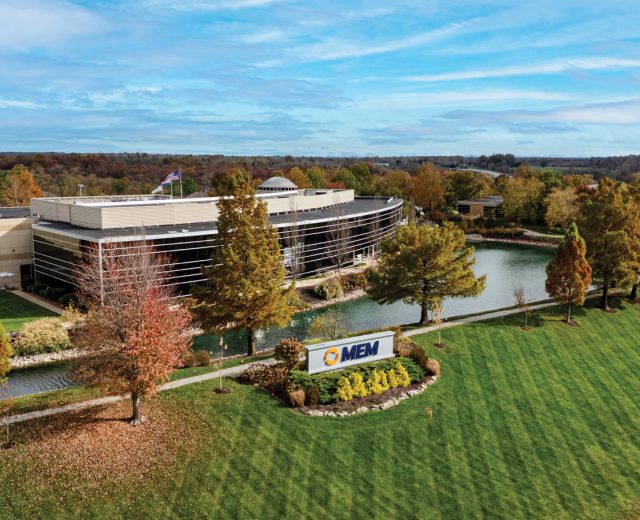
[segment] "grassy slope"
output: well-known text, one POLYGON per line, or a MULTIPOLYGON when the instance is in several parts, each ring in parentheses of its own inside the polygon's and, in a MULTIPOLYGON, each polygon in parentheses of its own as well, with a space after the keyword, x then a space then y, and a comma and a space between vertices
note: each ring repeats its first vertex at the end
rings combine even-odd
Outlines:
MULTIPOLYGON (((640 494, 640 401, 640 348, 640 306, 625 305, 618 314, 605 314, 592 308, 576 316, 582 327, 575 329, 558 322, 553 309, 536 313, 532 331, 521 331, 522 315, 444 330, 445 351, 426 348, 443 363, 443 378, 425 393, 388 410, 347 418, 314 418, 298 416, 258 390, 229 383, 234 393, 222 398, 209 391, 216 382, 190 386, 162 395, 203 418, 210 426, 210 439, 202 439, 201 451, 171 471, 160 471, 136 490, 137 497, 122 505, 123 491, 115 491, 109 500, 95 498, 88 484, 79 484, 74 496, 59 497, 57 487, 15 489, 19 478, 0 461, 0 472, 6 476, 0 484, 0 517, 58 516, 188 518, 524 518, 617 518, 640 494), (423 410, 433 406, 433 417, 430 421, 423 410)), ((417 338, 424 346, 433 342, 433 335, 417 338)))
POLYGON ((0 291, 0 321, 7 332, 19 330, 24 323, 46 317, 54 317, 58 315, 51 311, 6 291, 0 291))

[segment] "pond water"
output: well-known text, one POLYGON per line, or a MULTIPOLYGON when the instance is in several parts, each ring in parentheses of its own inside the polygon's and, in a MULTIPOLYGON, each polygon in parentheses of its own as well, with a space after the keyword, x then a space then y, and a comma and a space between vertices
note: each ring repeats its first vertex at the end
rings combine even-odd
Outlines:
MULTIPOLYGON (((534 301, 548 298, 544 288, 545 267, 554 252, 550 249, 498 243, 478 243, 476 247, 476 264, 474 269, 477 274, 487 274, 486 290, 478 298, 450 299, 444 301, 445 317, 449 317, 481 312, 515 305, 514 288, 522 285, 527 301, 534 301)), ((280 339, 288 337, 306 338, 309 325, 315 317, 331 309, 339 310, 344 315, 348 331, 356 331, 380 328, 392 325, 402 325, 418 322, 420 315, 420 307, 400 302, 388 305, 380 305, 369 298, 365 297, 319 309, 297 313, 287 327, 282 328, 272 327, 259 332, 258 350, 273 347, 280 339)), ((43 367, 13 371, 9 374, 7 386, 0 393, 12 397, 45 391, 65 388, 72 385, 66 377, 66 365, 56 365, 52 367, 43 367)), ((225 334, 224 340, 228 347, 224 356, 244 353, 246 349, 246 336, 242 331, 225 334)), ((219 336, 202 335, 194 340, 194 348, 208 350, 215 353, 219 351, 219 336)))

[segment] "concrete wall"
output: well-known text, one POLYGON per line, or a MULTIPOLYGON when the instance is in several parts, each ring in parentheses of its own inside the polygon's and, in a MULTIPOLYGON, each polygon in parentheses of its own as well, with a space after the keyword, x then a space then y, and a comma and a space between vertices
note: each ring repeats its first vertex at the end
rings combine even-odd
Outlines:
POLYGON ((31 225, 36 222, 36 217, 27 217, 25 218, 6 218, 0 219, 0 271, 13 273, 13 277, 0 279, 0 284, 18 288, 20 284, 20 266, 26 264, 32 264, 33 253, 32 244, 32 232, 31 225))
MULTIPOLYGON (((69 223, 81 227, 92 229, 108 229, 130 227, 147 227, 169 225, 176 225, 217 221, 218 211, 216 201, 197 201, 191 202, 187 199, 175 200, 175 203, 124 204, 100 206, 96 205, 88 205, 67 200, 56 201, 55 199, 31 199, 31 211, 42 219, 69 223)), ((265 199, 269 214, 311 210, 354 201, 354 190, 340 190, 314 195, 299 195, 288 197, 265 199)))

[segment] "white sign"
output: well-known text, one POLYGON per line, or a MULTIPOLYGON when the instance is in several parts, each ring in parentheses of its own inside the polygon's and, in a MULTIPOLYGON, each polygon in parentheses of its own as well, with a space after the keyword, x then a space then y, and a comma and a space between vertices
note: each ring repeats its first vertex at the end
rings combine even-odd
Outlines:
POLYGON ((395 333, 391 331, 382 332, 347 338, 306 346, 307 351, 308 371, 311 374, 341 369, 346 367, 393 357, 393 341, 395 333))

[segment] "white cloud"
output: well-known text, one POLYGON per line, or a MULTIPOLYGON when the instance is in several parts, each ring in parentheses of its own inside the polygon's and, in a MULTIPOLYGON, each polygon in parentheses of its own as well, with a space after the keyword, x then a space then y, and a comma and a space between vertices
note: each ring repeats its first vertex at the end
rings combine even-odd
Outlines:
POLYGON ((566 94, 532 90, 510 89, 497 89, 493 90, 471 90, 425 93, 399 93, 366 98, 357 103, 359 107, 366 108, 407 109, 433 108, 434 106, 467 103, 498 103, 506 101, 524 101, 528 100, 543 101, 565 101, 572 98, 566 94))
POLYGON ((316 44, 294 49, 294 53, 306 61, 326 61, 367 56, 392 52, 420 46, 447 38, 459 33, 468 22, 454 23, 441 28, 415 35, 375 44, 357 44, 341 39, 328 39, 316 44))
POLYGON ((596 70, 615 69, 636 68, 640 67, 640 60, 600 57, 565 59, 530 65, 515 66, 489 69, 482 69, 471 71, 463 71, 426 75, 407 76, 401 79, 408 82, 429 82, 450 81, 525 75, 548 74, 554 74, 576 70, 596 70))
POLYGON ((26 101, 7 99, 0 99, 0 109, 12 108, 27 109, 33 109, 41 107, 41 105, 35 103, 30 101, 26 101))
POLYGON ((62 1, 52 0, 48 1, 36 0, 3 0, 0 4, 0 52, 22 52, 37 48, 43 48, 56 47, 75 38, 98 33, 104 30, 105 25, 97 16, 82 7, 62 1))
POLYGON ((257 44, 270 43, 274 42, 281 41, 287 38, 287 34, 281 30, 274 29, 255 33, 245 34, 239 37, 238 40, 244 43, 251 44, 257 44))
POLYGON ((146 0, 145 5, 152 8, 162 8, 180 11, 211 11, 226 10, 250 8, 261 7, 280 2, 283 0, 146 0))

